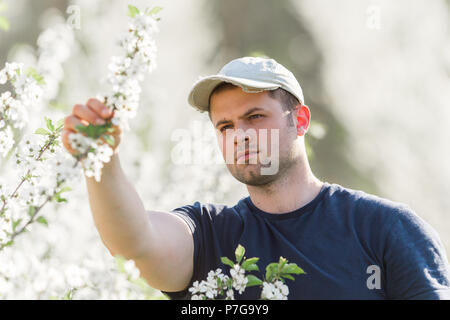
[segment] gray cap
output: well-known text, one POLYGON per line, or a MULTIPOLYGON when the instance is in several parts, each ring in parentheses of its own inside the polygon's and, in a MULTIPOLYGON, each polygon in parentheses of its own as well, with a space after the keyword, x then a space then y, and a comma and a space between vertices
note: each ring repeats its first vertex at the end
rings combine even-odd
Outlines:
POLYGON ((231 61, 222 68, 217 75, 213 75, 201 78, 195 82, 189 94, 188 99, 189 104, 201 111, 207 111, 209 108, 209 99, 212 92, 220 83, 225 82, 231 83, 240 87, 246 92, 252 93, 267 90, 273 90, 278 88, 282 88, 294 95, 304 105, 304 99, 301 87, 294 75, 286 68, 273 59, 257 57, 243 57, 231 61))

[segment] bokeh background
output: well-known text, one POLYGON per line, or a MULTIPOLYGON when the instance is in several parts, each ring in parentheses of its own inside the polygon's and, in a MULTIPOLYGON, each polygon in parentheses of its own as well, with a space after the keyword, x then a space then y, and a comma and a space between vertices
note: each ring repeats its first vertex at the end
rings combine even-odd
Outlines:
MULTIPOLYGON (((283 64, 294 73, 302 86, 307 104, 311 109, 313 122, 306 138, 311 167, 317 178, 407 204, 438 232, 446 250, 450 250, 450 0, 398 0, 246 0, 137 1, 77 0, 2 0, 8 6, 0 15, 9 20, 9 30, 0 31, 0 64, 10 61, 33 62, 37 40, 42 31, 57 23, 70 23, 74 38, 70 46, 61 41, 61 50, 68 50, 68 56, 61 69, 62 75, 56 94, 45 111, 61 117, 68 114, 75 103, 83 103, 103 90, 109 57, 117 53, 116 36, 126 28, 127 7, 130 3, 142 8, 151 5, 162 6, 160 31, 155 37, 158 48, 157 69, 145 80, 140 108, 121 144, 120 157, 125 171, 149 210, 168 210, 197 201, 232 204, 248 194, 246 188, 229 175, 224 165, 206 163, 174 164, 174 131, 184 129, 191 133, 194 153, 201 152, 206 144, 217 150, 208 117, 188 105, 187 96, 191 86, 199 77, 215 73, 228 61, 243 56, 268 56, 283 64)), ((8 269, 10 281, 0 282, 0 294, 7 298, 40 298, 59 297, 69 288, 80 287, 91 278, 111 269, 112 264, 93 224, 84 182, 81 176, 65 203, 45 208, 49 226, 34 226, 6 251, 0 253, 0 259, 20 267, 8 269), (56 288, 55 278, 62 279, 56 288)), ((116 295, 80 290, 72 298, 127 298, 133 289, 114 288, 116 295)), ((163 297, 153 290, 144 297, 159 298, 163 297)), ((38 126, 43 114, 35 114, 33 120, 38 126)), ((111 270, 110 280, 117 275, 111 270)))

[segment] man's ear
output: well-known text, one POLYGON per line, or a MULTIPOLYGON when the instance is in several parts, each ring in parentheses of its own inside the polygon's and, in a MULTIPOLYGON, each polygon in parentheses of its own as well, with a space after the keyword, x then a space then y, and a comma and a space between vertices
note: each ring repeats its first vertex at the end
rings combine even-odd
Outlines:
POLYGON ((310 117, 310 112, 309 108, 305 105, 300 104, 298 105, 297 105, 295 110, 296 114, 297 124, 296 123, 297 131, 297 136, 301 136, 305 135, 309 127, 310 123, 311 115, 310 117))

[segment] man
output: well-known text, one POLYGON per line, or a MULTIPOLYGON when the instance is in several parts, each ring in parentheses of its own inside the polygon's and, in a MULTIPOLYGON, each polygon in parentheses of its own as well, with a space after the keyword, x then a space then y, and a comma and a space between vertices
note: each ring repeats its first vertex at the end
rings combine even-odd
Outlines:
MULTIPOLYGON (((261 271, 268 263, 278 261, 280 256, 301 267, 306 273, 286 282, 289 288, 289 299, 450 299, 450 269, 444 248, 436 232, 406 205, 319 180, 311 171, 305 151, 304 138, 310 123, 310 110, 304 103, 301 87, 292 73, 273 59, 245 57, 228 62, 217 75, 206 77, 196 82, 189 95, 189 103, 196 108, 209 113, 228 169, 235 178, 247 186, 249 197, 243 198, 234 207, 196 202, 168 212, 146 211, 141 200, 121 169, 117 151, 103 170, 102 181, 98 183, 92 178, 86 178, 90 203, 96 225, 103 241, 112 254, 119 254, 134 260, 142 275, 152 287, 162 290, 171 298, 189 298, 189 289, 194 281, 206 279, 208 272, 216 269, 229 270, 219 259, 224 256, 232 258, 238 243, 245 247, 247 257, 259 257, 258 267, 261 271)), ((73 153, 66 139, 79 123, 100 123, 112 116, 104 104, 91 98, 85 105, 75 105, 71 116, 66 118, 63 142, 68 150, 73 153)), ((260 290, 257 286, 246 289, 242 295, 235 293, 235 299, 259 299, 260 290)), ((255 272, 261 279, 262 274, 255 272)))

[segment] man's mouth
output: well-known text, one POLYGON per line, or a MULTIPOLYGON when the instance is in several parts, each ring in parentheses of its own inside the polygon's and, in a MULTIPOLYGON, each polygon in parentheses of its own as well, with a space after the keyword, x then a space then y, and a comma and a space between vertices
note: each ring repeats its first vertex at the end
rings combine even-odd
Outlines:
POLYGON ((255 150, 246 150, 243 152, 238 152, 236 158, 236 163, 242 163, 245 161, 246 161, 252 157, 256 156, 259 152, 255 150))

